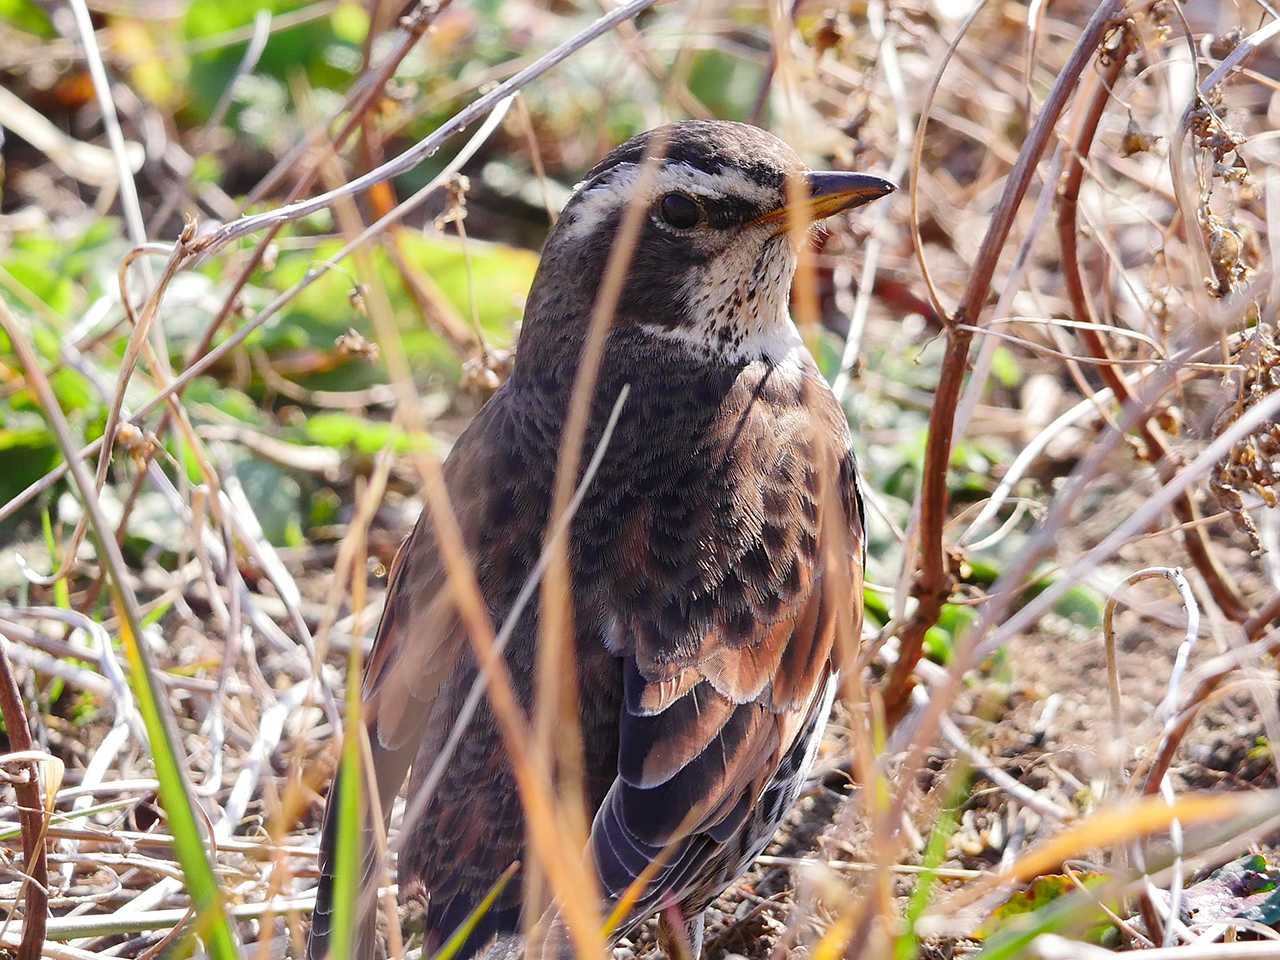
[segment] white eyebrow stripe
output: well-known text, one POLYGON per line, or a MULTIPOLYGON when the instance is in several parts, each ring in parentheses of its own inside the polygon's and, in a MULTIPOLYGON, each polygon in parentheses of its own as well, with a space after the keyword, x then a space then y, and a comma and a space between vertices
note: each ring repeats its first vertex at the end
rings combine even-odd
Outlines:
POLYGON ((567 222, 561 221, 560 230, 575 238, 593 233, 611 212, 630 199, 631 187, 638 175, 638 166, 632 163, 623 163, 614 168, 607 179, 591 185, 580 184, 575 187, 570 203, 574 204, 572 219, 567 222))
MULTIPOLYGON (((648 202, 666 192, 681 191, 697 197, 718 198, 730 196, 747 200, 765 208, 778 202, 778 193, 773 189, 759 184, 738 171, 727 167, 716 173, 710 173, 685 163, 664 163, 658 171, 648 202)), ((632 188, 639 175, 640 164, 622 163, 614 168, 606 179, 590 186, 578 185, 574 193, 576 200, 573 219, 563 227, 570 236, 577 237, 590 234, 613 212, 632 200, 632 188)))

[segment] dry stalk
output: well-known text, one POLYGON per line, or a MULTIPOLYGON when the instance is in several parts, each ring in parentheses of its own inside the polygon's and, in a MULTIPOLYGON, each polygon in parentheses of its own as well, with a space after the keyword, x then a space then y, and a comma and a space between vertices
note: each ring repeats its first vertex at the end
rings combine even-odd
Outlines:
MULTIPOLYGON (((14 779, 13 785, 18 807, 22 833, 25 879, 25 908, 22 938, 17 954, 18 960, 39 960, 44 940, 48 914, 48 878, 45 807, 40 790, 40 764, 34 760, 26 764, 27 780, 14 779)), ((34 753, 35 747, 30 731, 20 691, 14 678, 5 649, 8 639, 0 643, 0 713, 4 720, 12 753, 34 753)))
MULTIPOLYGON (((1176 719, 1178 689, 1192 649, 1198 637, 1200 615, 1199 606, 1188 582, 1180 569, 1167 567, 1150 567, 1132 573, 1119 584, 1109 597, 1105 608, 1103 629, 1107 658, 1111 700, 1113 748, 1117 765, 1122 764, 1127 748, 1120 710, 1121 705, 1114 622, 1120 589, 1142 581, 1162 578, 1173 584, 1178 591, 1185 613, 1184 636, 1176 654, 1167 685, 1166 695, 1157 711, 1169 725, 1176 719)), ((1176 819, 1171 822, 1170 834, 1175 856, 1170 884, 1170 899, 1168 911, 1162 911, 1158 902, 1158 891, 1146 870, 1143 850, 1136 842, 1132 847, 1133 862, 1143 871, 1144 881, 1140 907, 1148 931, 1154 935, 1164 928, 1164 943, 1168 946, 1179 931, 1178 906, 1182 891, 1182 834, 1180 822, 1176 819)), ((1161 777, 1152 790, 1152 780, 1147 782, 1147 793, 1159 792, 1172 807, 1174 800, 1172 787, 1166 777, 1161 777)))

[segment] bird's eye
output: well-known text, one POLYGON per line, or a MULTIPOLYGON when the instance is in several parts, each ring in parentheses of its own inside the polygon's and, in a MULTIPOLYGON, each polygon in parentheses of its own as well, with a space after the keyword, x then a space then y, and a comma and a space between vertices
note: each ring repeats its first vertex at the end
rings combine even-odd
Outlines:
POLYGON ((701 209, 698 203, 686 194, 678 193, 668 193, 661 198, 658 208, 661 217, 666 224, 678 229, 689 229, 695 226, 701 218, 701 209))

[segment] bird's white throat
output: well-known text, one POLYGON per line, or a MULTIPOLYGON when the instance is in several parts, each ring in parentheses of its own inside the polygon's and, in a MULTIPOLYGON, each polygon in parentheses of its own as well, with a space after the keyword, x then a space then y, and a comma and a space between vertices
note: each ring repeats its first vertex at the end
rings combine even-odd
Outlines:
POLYGON ((663 338, 679 342, 702 356, 736 362, 762 359, 778 365, 797 357, 806 348, 789 313, 789 295, 796 267, 796 259, 785 237, 749 243, 757 238, 748 236, 740 243, 685 275, 682 282, 687 315, 679 326, 658 331, 663 338))

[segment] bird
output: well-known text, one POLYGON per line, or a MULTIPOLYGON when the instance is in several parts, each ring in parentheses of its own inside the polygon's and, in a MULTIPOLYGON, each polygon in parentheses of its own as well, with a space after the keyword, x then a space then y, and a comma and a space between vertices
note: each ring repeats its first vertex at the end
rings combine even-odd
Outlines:
MULTIPOLYGON (((867 173, 809 170, 790 146, 762 128, 730 121, 691 120, 655 128, 614 148, 575 188, 545 242, 525 307, 511 373, 451 447, 442 471, 476 581, 493 623, 503 623, 544 550, 566 417, 606 266, 629 209, 641 210, 602 350, 582 450, 604 450, 567 532, 574 668, 581 739, 581 799, 591 820, 587 851, 603 899, 602 918, 640 877, 636 899, 609 935, 615 941, 657 913, 669 955, 681 947, 697 960, 702 948, 705 910, 764 850, 804 786, 841 680, 861 628, 865 539, 861 490, 848 421, 789 314, 790 292, 808 225, 892 193, 892 182, 867 173), (627 392, 606 445, 606 425, 624 388, 627 392)), ((428 510, 398 550, 361 690, 361 709, 379 807, 387 818, 406 776, 411 799, 443 748, 478 670, 448 579, 428 510)), ((440 944, 470 916, 507 868, 527 857, 524 810, 498 725, 486 698, 476 710, 421 815, 401 827, 397 868, 400 893, 424 901, 426 942, 440 944)), ((337 787, 331 788, 321 833, 317 898, 306 955, 321 960, 332 946, 337 787)), ((534 715, 540 611, 535 601, 520 612, 504 653, 518 705, 534 715)), ((457 956, 469 957, 516 934, 529 919, 520 883, 509 883, 481 917, 457 956)), ((363 899, 351 957, 374 956, 374 908, 363 899)), ((366 828, 363 884, 375 880, 366 828)))

